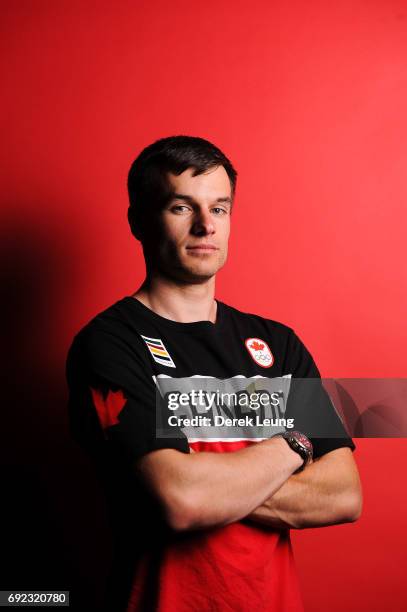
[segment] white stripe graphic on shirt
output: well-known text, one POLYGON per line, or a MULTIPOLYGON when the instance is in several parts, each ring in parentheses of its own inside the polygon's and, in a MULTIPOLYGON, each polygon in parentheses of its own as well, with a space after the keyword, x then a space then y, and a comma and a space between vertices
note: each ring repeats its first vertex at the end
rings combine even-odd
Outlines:
POLYGON ((155 362, 159 363, 168 367, 176 367, 174 362, 171 357, 164 345, 163 341, 159 338, 153 338, 145 336, 140 334, 144 341, 147 347, 155 362))

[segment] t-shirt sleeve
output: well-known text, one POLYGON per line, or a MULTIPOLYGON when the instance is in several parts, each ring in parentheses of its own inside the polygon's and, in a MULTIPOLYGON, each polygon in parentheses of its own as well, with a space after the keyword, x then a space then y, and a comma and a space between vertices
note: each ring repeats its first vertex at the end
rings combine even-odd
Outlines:
POLYGON ((348 433, 340 416, 335 408, 329 395, 322 384, 320 373, 311 355, 294 331, 290 329, 290 336, 288 342, 288 356, 285 369, 287 374, 291 374, 291 382, 286 411, 287 417, 294 418, 294 428, 306 434, 310 439, 313 445, 315 459, 337 448, 348 447, 353 451, 356 447, 348 433))
MULTIPOLYGON (((131 462, 149 452, 163 448, 172 448, 186 453, 190 452, 186 436, 178 429, 172 437, 157 437, 156 427, 158 395, 149 363, 143 357, 141 349, 133 347, 126 339, 125 334, 115 334, 101 328, 84 329, 76 335, 69 350, 66 363, 66 376, 69 392, 68 407, 71 436, 90 454, 96 453, 108 444, 131 462)), ((165 409, 159 401, 158 410, 165 409)))

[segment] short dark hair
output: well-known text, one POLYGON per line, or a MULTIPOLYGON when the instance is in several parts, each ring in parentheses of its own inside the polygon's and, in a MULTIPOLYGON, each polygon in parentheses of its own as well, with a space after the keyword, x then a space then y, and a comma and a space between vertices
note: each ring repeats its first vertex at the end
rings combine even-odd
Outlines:
POLYGON ((128 176, 128 190, 130 205, 128 209, 128 218, 132 233, 137 239, 141 239, 150 217, 164 206, 171 195, 170 185, 166 176, 168 172, 178 175, 191 167, 195 169, 193 176, 199 175, 212 168, 223 166, 229 177, 231 185, 232 200, 233 200, 236 188, 237 173, 229 160, 218 147, 203 138, 181 135, 160 139, 143 149, 131 166, 128 176))

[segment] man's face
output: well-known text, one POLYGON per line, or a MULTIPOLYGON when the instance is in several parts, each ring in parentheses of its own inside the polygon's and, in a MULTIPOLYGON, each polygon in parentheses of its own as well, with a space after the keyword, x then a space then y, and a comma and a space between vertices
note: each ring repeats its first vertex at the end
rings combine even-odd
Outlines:
POLYGON ((167 175, 173 194, 169 202, 159 214, 159 232, 154 247, 153 260, 158 269, 167 276, 185 282, 198 283, 209 279, 224 265, 227 255, 232 200, 230 180, 223 166, 220 166, 193 177, 193 169, 189 168, 178 176, 171 173, 167 175))

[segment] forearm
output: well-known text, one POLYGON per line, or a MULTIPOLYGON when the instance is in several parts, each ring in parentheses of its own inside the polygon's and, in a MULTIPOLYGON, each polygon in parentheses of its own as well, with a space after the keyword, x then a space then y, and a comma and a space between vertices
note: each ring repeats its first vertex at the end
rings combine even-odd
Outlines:
POLYGON ((353 521, 360 516, 362 502, 360 482, 356 467, 347 462, 341 462, 341 455, 345 457, 349 449, 339 449, 333 452, 328 453, 308 466, 302 472, 293 475, 271 496, 245 518, 276 528, 297 528, 318 527, 353 521))
POLYGON ((173 527, 180 530, 223 525, 242 519, 273 495, 301 464, 301 457, 291 449, 281 437, 275 438, 255 444, 235 452, 225 453, 200 452, 187 455, 169 450, 159 451, 164 460, 166 454, 171 460, 163 461, 160 467, 149 472, 149 459, 141 466, 148 481, 163 503, 168 521, 173 527))

